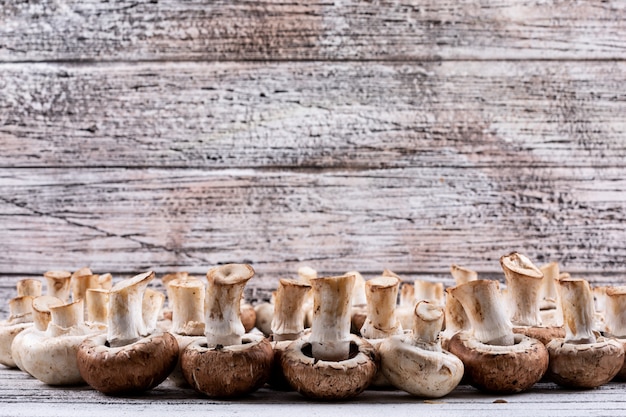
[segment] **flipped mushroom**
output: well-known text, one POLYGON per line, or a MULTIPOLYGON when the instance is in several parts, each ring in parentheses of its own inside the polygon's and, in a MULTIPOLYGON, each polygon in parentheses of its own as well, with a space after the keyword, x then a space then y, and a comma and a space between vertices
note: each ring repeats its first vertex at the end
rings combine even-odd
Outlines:
POLYGON ((176 338, 179 348, 179 359, 175 368, 168 378, 180 387, 185 387, 189 386, 183 374, 181 363, 182 353, 188 345, 197 340, 203 340, 205 331, 204 317, 205 285, 198 279, 190 279, 186 277, 171 280, 168 284, 168 291, 170 299, 170 305, 172 317, 172 323, 170 331, 176 338))
POLYGON ((148 334, 142 311, 143 295, 149 283, 154 277, 154 273, 150 271, 118 283, 109 291, 109 313, 107 327, 107 333, 86 339, 80 346, 77 355, 77 361, 81 375, 87 383, 95 389, 106 394, 119 394, 145 391, 159 385, 171 372, 175 366, 178 358, 178 346, 175 338, 170 333, 158 331, 152 334, 148 334))
POLYGON ((450 289, 450 293, 461 303, 471 324, 471 330, 457 333, 450 340, 449 351, 461 359, 465 367, 465 374, 470 384, 481 390, 500 393, 513 393, 525 391, 542 378, 548 366, 548 354, 544 345, 539 341, 523 335, 517 335, 513 333, 511 324, 501 299, 498 282, 489 280, 475 280, 450 289))
POLYGON ((17 365, 14 359, 11 346, 17 335, 28 328, 33 326, 32 305, 33 296, 20 296, 9 300, 9 316, 7 320, 0 322, 0 364, 14 369, 17 365))
POLYGON ((350 333, 351 296, 355 278, 354 274, 341 276, 316 278, 311 280, 314 302, 314 314, 310 335, 302 337, 291 343, 284 352, 281 363, 285 377, 293 388, 303 395, 310 398, 326 400, 336 400, 352 398, 367 388, 377 373, 378 355, 374 347, 362 338, 350 333))
POLYGON ((307 284, 293 280, 287 279, 281 279, 275 294, 275 305, 273 317, 271 322, 272 344, 274 355, 274 360, 271 374, 268 383, 273 387, 277 389, 288 389, 290 386, 283 373, 281 363, 282 356, 286 348, 295 340, 301 337, 304 331, 304 316, 305 312, 302 308, 303 301, 310 292, 311 286, 307 284))
POLYGON ((542 325, 540 310, 541 293, 545 281, 543 272, 537 267, 524 255, 515 252, 500 258, 500 262, 506 278, 508 291, 508 305, 510 313, 510 318, 513 325, 513 331, 537 339, 547 345, 553 338, 564 337, 565 333, 563 327, 546 326, 542 325))
POLYGON ((471 326, 469 319, 462 305, 454 296, 452 290, 455 287, 446 288, 447 297, 444 309, 445 324, 445 328, 440 334, 441 343, 444 350, 448 350, 448 346, 451 339, 454 335, 460 332, 470 330, 471 326))
POLYGON ((601 337, 597 337, 593 330, 595 312, 592 293, 588 281, 581 279, 570 278, 559 280, 558 289, 562 306, 566 333, 565 337, 552 340, 547 346, 550 356, 548 375, 553 381, 562 386, 573 388, 595 388, 608 382, 618 374, 624 364, 624 349, 621 343, 613 339, 601 337))
POLYGON ((77 353, 79 345, 88 337, 93 334, 92 330, 84 324, 84 315, 83 299, 67 304, 49 306, 51 319, 45 332, 36 332, 24 340, 21 346, 20 358, 23 369, 37 379, 48 385, 75 385, 84 383, 77 365, 77 353))
POLYGON ((185 379, 196 390, 210 397, 234 397, 250 393, 261 387, 269 378, 274 354, 270 343, 263 335, 253 334, 246 334, 241 319, 240 302, 246 282, 254 276, 254 270, 250 265, 240 264, 228 264, 213 268, 207 274, 207 282, 204 315, 206 338, 190 343, 181 355, 181 365, 185 379))
POLYGON ((414 320, 412 332, 408 334, 394 336, 384 339, 378 348, 381 358, 381 368, 385 377, 396 387, 417 396, 435 398, 444 396, 451 392, 460 382, 464 373, 464 367, 462 361, 452 354, 442 349, 439 339, 439 332, 442 327, 444 318, 443 308, 438 304, 428 301, 419 301, 414 310, 414 320))

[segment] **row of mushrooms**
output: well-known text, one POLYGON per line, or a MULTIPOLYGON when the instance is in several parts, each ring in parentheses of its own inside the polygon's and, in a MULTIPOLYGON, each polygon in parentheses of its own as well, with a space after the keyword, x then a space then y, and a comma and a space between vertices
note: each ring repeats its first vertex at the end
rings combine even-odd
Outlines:
POLYGON ((167 295, 148 287, 156 275, 150 271, 113 284, 111 274, 97 275, 87 268, 75 272, 51 271, 44 274, 48 294, 42 295, 42 281, 32 279, 18 281, 17 296, 9 301, 10 317, 0 324, 0 364, 17 368, 50 385, 88 384, 104 394, 113 395, 149 390, 169 378, 176 386, 190 386, 209 397, 226 398, 248 394, 267 384, 277 390, 294 389, 307 397, 326 401, 352 398, 368 388, 398 388, 418 397, 435 398, 450 394, 462 380, 483 391, 506 394, 526 391, 543 377, 569 388, 595 388, 616 378, 625 379, 624 348, 626 341, 626 287, 591 287, 587 281, 560 273, 556 262, 539 267, 518 252, 500 258, 506 285, 503 289, 498 281, 479 279, 477 272, 455 265, 450 268, 456 286, 444 289, 443 284, 424 281, 406 282, 389 270, 367 281, 356 271, 337 276, 320 277, 309 267, 300 268, 297 279, 280 279, 270 301, 251 306, 243 298, 244 288, 255 272, 249 264, 225 264, 209 270, 205 281, 182 272, 162 277, 167 295))

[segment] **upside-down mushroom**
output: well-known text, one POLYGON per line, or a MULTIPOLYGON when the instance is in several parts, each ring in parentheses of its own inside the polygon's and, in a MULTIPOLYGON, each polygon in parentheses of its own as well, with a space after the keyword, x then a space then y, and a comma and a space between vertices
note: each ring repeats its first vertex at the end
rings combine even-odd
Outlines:
POLYGON ((548 366, 548 354, 545 346, 539 341, 523 335, 513 333, 511 323, 501 299, 498 282, 489 280, 475 280, 450 289, 450 293, 461 303, 471 324, 471 330, 457 333, 451 339, 448 347, 450 352, 457 356, 463 361, 468 382, 480 390, 501 393, 513 393, 525 391, 542 378, 548 366))
POLYGON ((354 274, 340 276, 315 278, 311 280, 314 302, 314 313, 310 335, 302 337, 291 343, 284 352, 281 363, 284 375, 294 389, 303 395, 313 399, 336 400, 352 398, 366 389, 376 374, 379 357, 375 348, 362 338, 350 333, 351 296, 355 278, 354 274))
POLYGON ((553 381, 562 386, 572 388, 595 388, 608 382, 620 372, 624 362, 624 348, 620 342, 614 339, 596 336, 593 330, 595 312, 592 292, 588 283, 585 279, 568 278, 559 280, 558 289, 562 306, 566 333, 565 337, 552 340, 547 346, 550 356, 550 363, 548 374, 553 381))
POLYGON ((303 301, 310 292, 311 286, 307 284, 293 280, 287 279, 281 279, 274 296, 275 302, 274 314, 271 323, 272 345, 274 352, 274 361, 272 371, 268 383, 273 387, 279 389, 288 389, 290 386, 283 373, 281 363, 283 353, 292 341, 296 340, 301 337, 304 331, 304 316, 305 312, 302 308, 303 301))
POLYGON ((20 355, 21 364, 25 371, 34 377, 48 385, 75 385, 84 383, 77 365, 77 352, 80 344, 94 332, 84 323, 84 314, 83 299, 67 304, 49 306, 51 319, 45 332, 34 333, 22 343, 20 355))
POLYGON ((0 364, 12 368, 17 366, 12 353, 12 344, 16 336, 33 325, 32 304, 33 296, 19 296, 9 300, 9 316, 7 320, 0 322, 0 364))
POLYGON ((81 376, 91 386, 98 391, 111 395, 144 391, 159 385, 171 372, 177 363, 178 355, 178 347, 175 337, 169 333, 157 331, 151 334, 147 330, 142 309, 144 293, 149 283, 154 277, 154 272, 150 271, 124 280, 112 287, 109 293, 109 314, 107 322, 107 332, 87 339, 80 345, 77 356, 77 360, 81 376))
POLYGON ((196 390, 210 397, 234 397, 250 393, 258 389, 266 382, 270 375, 274 354, 270 343, 264 336, 250 333, 246 334, 241 319, 240 301, 247 281, 253 277, 255 270, 248 264, 228 264, 213 268, 207 274, 207 282, 204 314, 205 338, 190 343, 181 355, 181 365, 185 379, 196 390))
POLYGON ((442 327, 444 318, 443 308, 436 303, 428 301, 419 301, 414 310, 414 320, 411 333, 403 335, 392 336, 383 340, 378 348, 381 358, 381 368, 385 377, 396 387, 417 396, 435 398, 444 396, 451 392, 459 383, 463 377, 464 369, 462 361, 452 354, 442 349, 439 338, 439 333, 442 327))
POLYGON ((537 339, 546 344, 555 338, 564 337, 565 333, 563 327, 543 326, 540 311, 541 292, 545 279, 542 271, 531 262, 529 258, 521 254, 514 252, 499 259, 506 278, 508 293, 508 305, 510 313, 510 319, 513 325, 513 331, 537 339))

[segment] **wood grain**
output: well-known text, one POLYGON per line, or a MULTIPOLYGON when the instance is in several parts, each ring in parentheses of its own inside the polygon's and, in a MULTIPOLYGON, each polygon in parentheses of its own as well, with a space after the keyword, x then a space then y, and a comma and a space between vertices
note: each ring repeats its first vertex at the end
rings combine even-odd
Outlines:
POLYGON ((109 2, 77 0, 32 3, 3 0, 0 5, 0 61, 29 61, 210 60, 317 60, 512 59, 622 59, 626 49, 626 7, 622 1, 590 1, 552 0, 539 2, 524 0, 453 1, 447 0, 393 1, 289 2, 279 0, 265 1, 164 1, 136 2, 129 0, 109 2))
POLYGON ((1 66, 0 99, 0 167, 118 167, 277 168, 360 169, 410 167, 591 167, 599 165, 625 165, 626 95, 622 87, 626 62, 502 62, 455 62, 406 64, 293 62, 285 63, 162 63, 87 65, 51 64, 9 64, 1 66))
POLYGON ((581 273, 618 273, 626 261, 624 210, 626 206, 626 167, 525 169, 500 167, 484 167, 475 169, 445 168, 419 168, 343 171, 144 169, 3 169, 0 179, 0 232, 3 237, 0 272, 40 274, 47 269, 75 269, 87 264, 101 272, 136 273, 149 268, 163 273, 180 268, 202 273, 215 264, 229 262, 251 262, 261 277, 293 276, 298 266, 308 264, 325 274, 354 270, 376 274, 387 268, 401 272, 425 274, 447 274, 451 263, 459 263, 484 272, 500 272, 499 257, 515 249, 525 253, 537 262, 560 261, 566 271, 581 273))

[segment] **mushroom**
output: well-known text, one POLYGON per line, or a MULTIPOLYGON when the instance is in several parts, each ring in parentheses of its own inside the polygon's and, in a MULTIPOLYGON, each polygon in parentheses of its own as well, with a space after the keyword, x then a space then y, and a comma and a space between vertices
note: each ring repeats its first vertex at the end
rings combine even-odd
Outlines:
POLYGON ((69 300, 70 296, 70 292, 71 272, 66 271, 53 270, 55 271, 48 271, 44 273, 44 277, 46 281, 47 285, 47 295, 50 296, 55 297, 61 300, 66 304, 69 300))
POLYGON ((400 284, 399 294, 399 302, 396 311, 396 315, 403 329, 409 329, 412 327, 415 305, 416 305, 415 294, 415 288, 412 283, 404 282, 400 284))
MULTIPOLYGON (((604 293, 605 297, 603 309, 605 313, 606 331, 606 336, 611 337, 619 341, 626 351, 626 286, 620 286, 616 287, 605 287, 604 293)), ((626 380, 626 361, 614 379, 623 381, 626 380)))
POLYGON ((253 329, 255 328, 256 320, 256 312, 253 306, 248 302, 244 298, 242 293, 242 298, 240 302, 240 311, 241 309, 240 315, 242 323, 244 327, 245 333, 249 333, 253 329))
POLYGON ((12 368, 16 367, 16 363, 14 359, 11 347, 14 340, 18 334, 33 325, 32 310, 32 304, 33 296, 20 296, 14 298, 9 301, 9 316, 7 320, 0 322, 0 364, 12 368))
POLYGON ((87 305, 87 325, 91 327, 97 327, 103 330, 105 329, 107 323, 108 313, 109 291, 104 289, 96 288, 91 288, 86 290, 86 296, 85 300, 87 305))
MULTIPOLYGON (((318 274, 316 270, 308 266, 301 266, 297 272, 299 281, 306 284, 310 284, 311 280, 317 278, 318 274)), ((310 328, 312 323, 313 311, 313 294, 309 293, 305 299, 303 303, 303 308, 305 312, 305 322, 304 324, 306 328, 310 328)))
POLYGON ((442 349, 439 337, 439 333, 444 321, 444 312, 442 307, 435 302, 427 301, 419 301, 414 310, 414 320, 411 333, 389 337, 382 341, 379 347, 379 351, 381 358, 381 368, 384 375, 394 386, 416 396, 435 398, 444 396, 451 392, 460 382, 464 373, 464 367, 462 361, 452 354, 442 349))
POLYGON ((468 282, 473 281, 478 279, 478 273, 475 271, 465 267, 463 267, 455 264, 451 264, 450 271, 452 276, 455 281, 455 285, 460 285, 468 282))
POLYGON ((440 305, 444 305, 444 292, 443 283, 439 282, 435 282, 423 280, 415 280, 414 283, 415 293, 414 298, 415 296, 416 303, 420 301, 429 301, 437 303, 440 305))
POLYGON ((511 321, 513 325, 513 331, 537 339, 546 344, 555 338, 564 337, 565 333, 562 327, 543 326, 541 321, 540 308, 541 291, 545 279, 542 271, 538 268, 524 255, 515 252, 500 258, 500 262, 506 277, 511 321))
POLYGON ((274 313, 275 305, 274 300, 275 296, 275 292, 276 291, 272 292, 271 299, 268 301, 258 303, 254 306, 255 314, 255 327, 264 334, 264 336, 268 337, 272 334, 271 325, 272 320, 274 313))
POLYGON ((124 280, 112 287, 109 293, 109 314, 107 322, 107 333, 88 338, 80 345, 77 356, 80 373, 86 382, 95 389, 106 394, 116 394, 145 391, 158 385, 171 373, 178 359, 178 347, 175 337, 169 333, 157 331, 152 334, 148 334, 142 311, 143 296, 148 284, 154 277, 154 272, 150 271, 124 280))
POLYGON ((444 350, 448 350, 449 340, 456 334, 460 332, 469 330, 471 327, 468 317, 461 303, 453 296, 452 287, 447 289, 446 290, 447 296, 444 309, 444 318, 445 328, 440 334, 441 343, 444 350))
POLYGON ((254 269, 248 264, 228 264, 213 268, 207 274, 207 282, 204 313, 205 339, 191 342, 181 354, 181 365, 185 379, 196 390, 210 397, 232 397, 247 394, 260 388, 269 378, 274 354, 270 342, 261 335, 246 333, 241 320, 240 302, 246 282, 254 276, 254 269))
POLYGON ((170 299, 170 304, 172 316, 172 323, 170 331, 176 338, 179 348, 179 359, 175 368, 168 378, 178 386, 183 387, 189 386, 183 374, 181 363, 182 353, 186 347, 194 341, 203 339, 205 331, 204 316, 205 286, 203 282, 198 279, 189 279, 187 277, 170 280, 168 284, 168 291, 170 299))
POLYGON ((313 399, 334 400, 347 399, 357 395, 366 389, 376 374, 379 357, 375 348, 362 338, 350 333, 351 296, 355 278, 354 274, 311 279, 311 283, 314 301, 314 314, 310 334, 299 338, 287 347, 281 359, 281 365, 286 379, 294 389, 303 395, 313 399))
POLYGON ((451 288, 449 293, 461 303, 471 324, 471 330, 459 332, 452 337, 448 347, 450 352, 457 356, 463 361, 468 382, 480 390, 501 393, 514 393, 526 390, 543 377, 548 365, 548 354, 544 345, 539 341, 520 334, 514 334, 500 295, 498 282, 489 280, 475 280, 451 288))
POLYGON ((351 305, 352 303, 351 312, 351 333, 359 334, 360 330, 364 323, 367 315, 367 305, 366 290, 365 288, 366 282, 362 275, 357 271, 349 271, 345 275, 355 275, 355 283, 352 292, 351 305))
POLYGON ((562 386, 572 388, 595 388, 608 382, 618 374, 624 364, 624 348, 618 340, 602 337, 597 337, 593 330, 594 318, 594 309, 593 296, 588 282, 583 279, 567 278, 559 280, 558 289, 564 315, 565 337, 552 340, 547 346, 550 356, 548 375, 553 381, 562 386))
POLYGON ((272 371, 268 383, 273 387, 277 389, 287 389, 291 387, 284 376, 281 364, 282 356, 285 350, 292 342, 302 336, 304 329, 304 316, 305 312, 302 308, 303 301, 310 292, 311 285, 289 279, 281 279, 275 294, 275 305, 273 317, 271 323, 272 345, 274 353, 274 361, 272 371))
POLYGON ((170 292, 169 283, 176 279, 182 279, 184 280, 189 278, 193 279, 197 279, 197 278, 190 276, 188 272, 184 271, 176 272, 164 275, 161 279, 161 281, 166 291, 166 303, 163 310, 163 315, 165 320, 171 320, 172 310, 172 301, 173 297, 170 292))
POLYGON ((82 342, 93 333, 84 323, 84 303, 82 299, 71 303, 59 305, 48 305, 51 319, 45 332, 32 333, 31 337, 24 340, 21 346, 20 359, 23 369, 37 379, 49 385, 75 385, 84 383, 77 365, 77 351, 82 342))
POLYGON ((12 356, 17 367, 21 370, 27 373, 22 363, 21 355, 25 350, 24 346, 32 343, 30 339, 36 340, 40 340, 41 334, 47 330, 51 317, 50 307, 66 304, 61 299, 51 296, 46 295, 33 298, 31 303, 32 311, 33 326, 27 328, 15 336, 11 346, 12 356))
POLYGON ((540 313, 542 322, 545 326, 558 327, 563 327, 563 317, 561 309, 561 304, 558 298, 557 284, 560 274, 558 262, 551 262, 541 266, 540 269, 544 276, 541 287, 540 306, 540 313))
POLYGON ((41 295, 42 291, 42 284, 40 280, 34 279, 22 279, 17 282, 17 297, 28 296, 37 297, 41 295))

